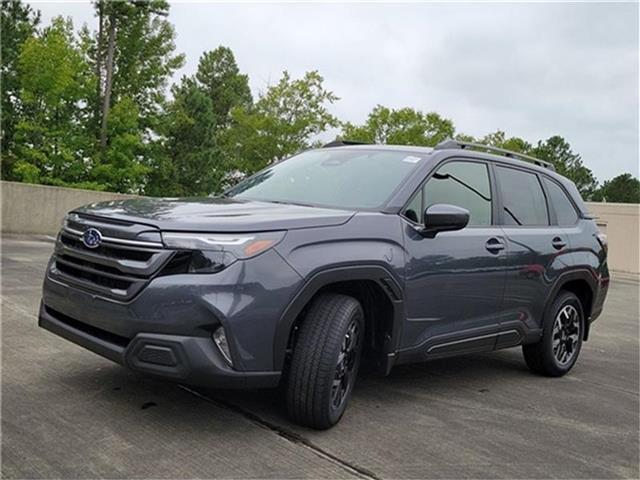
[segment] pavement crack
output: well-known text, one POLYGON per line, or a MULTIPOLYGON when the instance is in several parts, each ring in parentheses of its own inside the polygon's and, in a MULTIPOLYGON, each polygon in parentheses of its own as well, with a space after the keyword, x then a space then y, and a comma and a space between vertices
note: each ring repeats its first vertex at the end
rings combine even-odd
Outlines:
POLYGON ((376 474, 365 468, 341 458, 316 445, 312 442, 292 431, 271 422, 250 411, 238 406, 219 399, 208 397, 184 385, 179 385, 180 388, 192 394, 205 401, 213 404, 221 408, 229 410, 241 415, 259 427, 268 430, 277 435, 285 440, 307 449, 322 458, 329 461, 350 473, 360 478, 368 480, 382 480, 376 474))

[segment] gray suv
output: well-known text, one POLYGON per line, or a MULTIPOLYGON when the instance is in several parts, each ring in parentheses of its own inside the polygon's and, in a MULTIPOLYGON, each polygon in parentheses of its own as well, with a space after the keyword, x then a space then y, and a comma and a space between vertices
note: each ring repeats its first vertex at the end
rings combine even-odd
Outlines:
POLYGON ((262 170, 216 198, 180 199, 140 199, 97 203, 73 210, 65 219, 47 269, 39 318, 39 326, 133 370, 182 383, 219 388, 258 388, 283 386, 289 412, 295 422, 323 430, 337 423, 346 408, 360 365, 388 374, 394 365, 523 345, 524 360, 533 372, 560 377, 573 367, 592 324, 602 311, 609 280, 606 240, 587 211, 574 184, 540 160, 499 149, 449 140, 432 149, 402 146, 360 145, 340 141, 300 154, 262 170))

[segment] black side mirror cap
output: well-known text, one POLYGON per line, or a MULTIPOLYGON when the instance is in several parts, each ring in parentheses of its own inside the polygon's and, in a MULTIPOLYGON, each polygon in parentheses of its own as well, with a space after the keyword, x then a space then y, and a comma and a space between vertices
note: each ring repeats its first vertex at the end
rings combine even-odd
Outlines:
POLYGON ((421 229, 421 234, 426 237, 433 238, 438 233, 446 231, 453 231, 460 230, 467 226, 470 216, 469 211, 460 207, 448 204, 434 204, 425 209, 423 217, 423 225, 421 229))

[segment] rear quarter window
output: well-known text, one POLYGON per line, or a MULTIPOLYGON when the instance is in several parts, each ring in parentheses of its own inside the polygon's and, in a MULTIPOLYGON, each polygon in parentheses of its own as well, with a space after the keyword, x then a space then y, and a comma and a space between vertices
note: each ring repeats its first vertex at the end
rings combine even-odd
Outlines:
POLYGON ((549 199, 556 214, 557 220, 559 225, 573 225, 577 222, 579 217, 573 204, 563 189, 554 181, 544 176, 543 181, 549 194, 549 199))

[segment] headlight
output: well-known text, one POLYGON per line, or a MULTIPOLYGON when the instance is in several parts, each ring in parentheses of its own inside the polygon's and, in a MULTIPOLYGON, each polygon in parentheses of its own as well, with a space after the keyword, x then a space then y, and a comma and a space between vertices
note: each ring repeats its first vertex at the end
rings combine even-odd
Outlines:
POLYGON ((243 234, 207 234, 168 232, 162 234, 165 245, 171 248, 190 251, 189 263, 187 267, 187 273, 215 273, 227 267, 238 259, 247 259, 262 253, 276 245, 284 236, 284 232, 274 232, 243 234))

